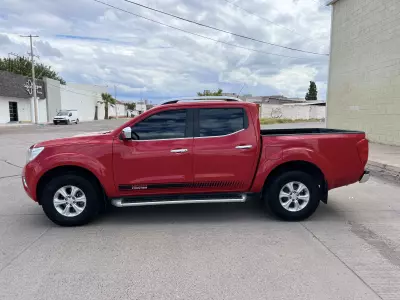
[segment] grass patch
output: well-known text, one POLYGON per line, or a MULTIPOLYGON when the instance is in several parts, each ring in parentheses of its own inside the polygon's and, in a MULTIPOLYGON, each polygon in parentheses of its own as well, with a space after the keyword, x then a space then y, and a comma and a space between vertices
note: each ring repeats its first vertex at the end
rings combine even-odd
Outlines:
POLYGON ((296 123, 315 122, 321 122, 324 120, 318 119, 295 119, 297 120, 288 119, 282 118, 284 119, 266 118, 261 118, 260 121, 261 124, 264 125, 276 124, 287 123, 296 123))

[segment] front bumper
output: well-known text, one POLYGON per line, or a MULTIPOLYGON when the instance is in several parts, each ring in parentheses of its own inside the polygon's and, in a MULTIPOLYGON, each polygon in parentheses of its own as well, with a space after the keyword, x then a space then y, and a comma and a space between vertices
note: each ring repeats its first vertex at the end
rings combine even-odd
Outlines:
POLYGON ((359 181, 360 183, 364 183, 368 181, 370 177, 370 172, 367 170, 365 170, 359 181))
POLYGON ((32 187, 36 187, 32 184, 33 173, 33 169, 30 166, 26 165, 23 169, 22 175, 21 180, 22 178, 22 184, 25 191, 30 198, 36 202, 37 202, 36 195, 36 190, 32 187))

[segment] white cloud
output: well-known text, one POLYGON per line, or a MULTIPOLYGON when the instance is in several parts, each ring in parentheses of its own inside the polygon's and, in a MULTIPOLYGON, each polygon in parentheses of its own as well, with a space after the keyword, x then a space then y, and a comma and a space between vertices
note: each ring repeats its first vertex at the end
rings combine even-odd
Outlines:
MULTIPOLYGON (((141 96, 153 99, 193 95, 202 90, 222 87, 228 92, 237 92, 244 82, 246 92, 263 95, 279 92, 288 96, 304 96, 310 80, 316 80, 321 100, 325 98, 328 58, 291 51, 247 40, 191 24, 132 5, 120 0, 111 3, 126 10, 199 34, 223 41, 268 52, 297 57, 302 59, 289 59, 232 47, 174 30, 104 6, 91 0, 82 0, 71 6, 71 1, 63 0, 26 2, 22 0, 3 0, 0 4, 0 36, 2 43, 0 55, 5 57, 9 51, 25 55, 28 50, 28 39, 20 38, 19 34, 37 33, 40 37, 36 39, 35 50, 41 54, 41 62, 51 64, 67 81, 120 86, 121 97, 135 99, 141 96)), ((324 53, 329 52, 330 9, 318 5, 315 1, 271 0, 267 2, 259 0, 241 1, 229 0, 269 20, 276 21, 279 27, 265 20, 252 16, 222 0, 207 1, 187 0, 137 0, 142 4, 206 24, 259 39, 301 49, 324 53)))
POLYGON ((47 56, 62 57, 62 54, 59 49, 57 49, 51 46, 48 41, 42 41, 40 40, 34 43, 35 46, 38 50, 41 55, 47 56))

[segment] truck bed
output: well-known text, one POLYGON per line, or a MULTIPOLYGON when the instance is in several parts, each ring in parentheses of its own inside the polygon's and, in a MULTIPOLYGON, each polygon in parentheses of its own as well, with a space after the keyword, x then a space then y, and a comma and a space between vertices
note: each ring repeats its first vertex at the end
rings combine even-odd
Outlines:
POLYGON ((364 172, 364 168, 368 158, 368 142, 365 138, 365 133, 360 131, 353 131, 336 129, 314 128, 300 128, 296 129, 265 129, 261 130, 262 146, 262 151, 267 159, 272 163, 278 159, 281 163, 287 161, 305 161, 313 163, 321 169, 325 176, 329 184, 329 189, 353 183, 358 181, 364 172))
POLYGON ((285 135, 302 135, 327 134, 362 134, 365 132, 338 129, 316 128, 295 128, 293 129, 261 129, 260 132, 262 136, 285 135))

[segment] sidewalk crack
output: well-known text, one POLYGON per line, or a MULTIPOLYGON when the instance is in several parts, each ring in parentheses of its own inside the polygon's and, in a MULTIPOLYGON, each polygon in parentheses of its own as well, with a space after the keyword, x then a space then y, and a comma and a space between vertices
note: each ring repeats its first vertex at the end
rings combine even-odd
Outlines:
POLYGON ((23 169, 21 168, 24 168, 20 166, 12 163, 6 160, 1 159, 0 161, 4 162, 5 163, 15 167, 23 169))

